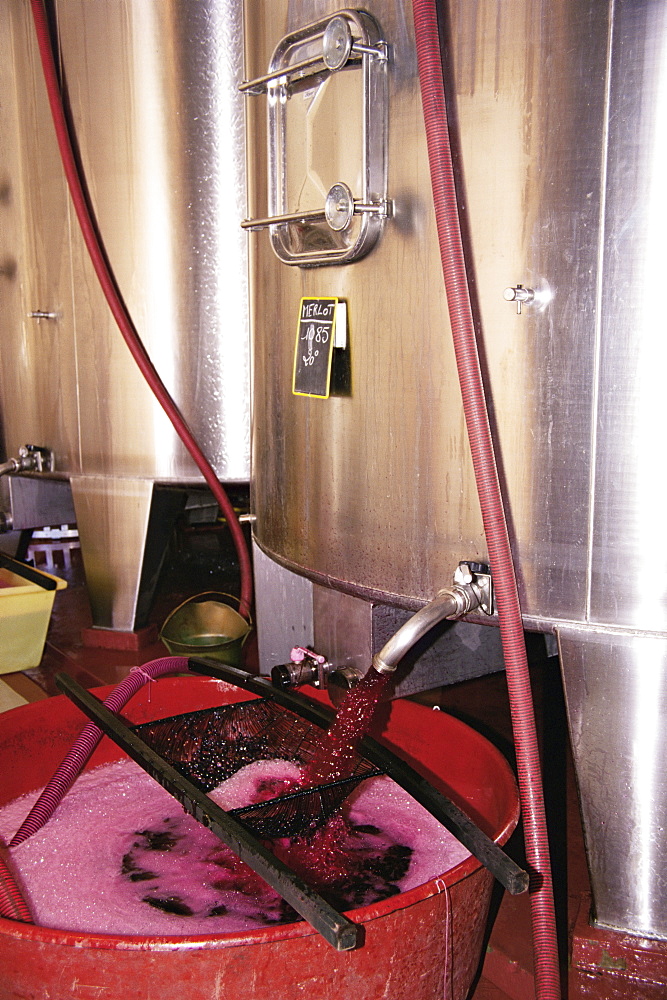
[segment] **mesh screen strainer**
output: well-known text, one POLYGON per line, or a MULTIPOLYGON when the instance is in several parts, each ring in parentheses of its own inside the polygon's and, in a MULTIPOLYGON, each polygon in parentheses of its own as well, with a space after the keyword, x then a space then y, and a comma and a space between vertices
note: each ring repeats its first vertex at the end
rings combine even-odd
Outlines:
MULTIPOLYGON (((259 699, 189 713, 134 727, 134 731, 145 743, 203 791, 208 792, 247 765, 259 760, 274 759, 289 761, 301 766, 307 765, 314 755, 322 730, 302 717, 271 701, 259 699)), ((349 778, 303 789, 230 811, 257 836, 266 839, 301 836, 313 831, 326 822, 360 781, 383 772, 366 759, 356 756, 349 778)))

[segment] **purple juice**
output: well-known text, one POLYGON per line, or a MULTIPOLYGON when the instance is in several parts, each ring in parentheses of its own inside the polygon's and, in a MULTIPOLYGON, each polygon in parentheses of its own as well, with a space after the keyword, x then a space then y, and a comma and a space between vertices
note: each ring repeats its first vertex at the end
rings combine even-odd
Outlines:
POLYGON ((347 777, 352 773, 354 760, 358 746, 367 733, 378 703, 388 679, 388 675, 380 673, 372 665, 362 679, 349 691, 337 711, 336 716, 328 731, 321 736, 319 745, 313 758, 304 770, 304 785, 308 787, 347 777))
MULTIPOLYGON (((36 923, 57 929, 114 934, 186 936, 246 931, 299 919, 289 906, 214 835, 186 813, 166 791, 132 761, 121 761, 81 774, 50 821, 40 831, 10 852, 11 861, 36 923)), ((452 868, 469 854, 436 820, 387 777, 366 779, 350 796, 331 826, 307 841, 276 841, 272 849, 340 909, 351 909, 410 889, 452 868)), ((211 794, 222 808, 231 809, 293 787, 302 778, 298 767, 282 760, 249 764, 211 794)), ((7 843, 37 797, 36 791, 0 809, 0 838, 7 843)))

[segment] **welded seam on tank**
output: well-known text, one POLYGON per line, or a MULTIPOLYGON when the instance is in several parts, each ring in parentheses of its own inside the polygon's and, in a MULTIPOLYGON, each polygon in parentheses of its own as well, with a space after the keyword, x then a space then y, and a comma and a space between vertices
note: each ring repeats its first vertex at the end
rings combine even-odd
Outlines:
POLYGON ((589 502, 587 541, 586 594, 585 603, 585 622, 591 622, 592 612, 592 576, 593 572, 596 494, 598 423, 600 394, 599 383, 601 364, 602 333, 603 284, 605 257, 605 244, 607 188, 609 153, 608 146, 609 142, 613 35, 616 2, 612 0, 610 4, 607 43, 606 76, 603 125, 600 188, 600 214, 595 305, 595 336, 592 380, 593 390, 591 405, 589 502))

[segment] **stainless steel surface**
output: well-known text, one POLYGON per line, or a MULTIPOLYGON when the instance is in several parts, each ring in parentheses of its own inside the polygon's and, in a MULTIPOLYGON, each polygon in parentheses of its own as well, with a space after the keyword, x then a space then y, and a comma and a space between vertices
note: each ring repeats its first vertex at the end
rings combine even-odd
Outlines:
POLYGON ((596 920, 600 924, 643 936, 667 938, 667 741, 667 636, 620 631, 610 632, 575 626, 558 631, 573 753, 576 763, 596 920))
MULTIPOLYGON (((59 46, 79 148, 97 221, 115 277, 144 344, 207 455, 223 480, 238 481, 249 477, 248 323, 245 236, 238 231, 245 203, 244 104, 236 89, 242 75, 240 6, 230 0, 209 0, 186 10, 181 3, 67 0, 56 4, 59 46)), ((61 470, 103 475, 152 477, 162 480, 196 479, 199 474, 132 362, 95 281, 69 205, 48 113, 27 2, 11 0, 2 5, 3 135, 2 171, 4 183, 2 250, 17 260, 16 278, 3 281, 3 357, 1 389, 6 447, 48 434, 61 470), (58 314, 55 324, 26 321, 34 311, 58 314)))
MULTIPOLYGON (((461 408, 437 246, 409 4, 375 2, 366 8, 377 17, 392 53, 388 71, 388 188, 395 210, 378 245, 355 266, 289 271, 273 259, 264 234, 251 235, 251 275, 256 290, 254 343, 256 384, 253 479, 257 543, 298 572, 361 596, 416 609, 442 588, 458 559, 487 560, 461 408), (348 301, 351 391, 323 401, 292 397, 293 329, 302 295, 334 295, 348 301)), ((608 8, 584 1, 564 7, 515 1, 500 5, 449 5, 469 248, 474 266, 475 307, 483 334, 483 355, 519 576, 522 604, 526 617, 579 619, 587 607, 589 562, 585 544, 589 527, 594 385, 590 375, 594 358, 608 45, 608 8), (503 290, 519 278, 551 303, 518 316, 503 300, 503 290)), ((280 37, 337 11, 335 3, 273 4, 247 3, 246 76, 259 75, 280 37)), ((266 149, 266 122, 256 100, 247 104, 254 164, 266 149)), ((264 168, 250 178, 251 215, 267 202, 264 168)), ((345 132, 347 120, 331 108, 327 130, 345 132)))
MULTIPOLYGON (((239 227, 245 206, 244 98, 237 92, 242 76, 242 13, 236 0, 207 0, 190 6, 175 0, 56 0, 53 6, 63 75, 90 198, 113 274, 148 353, 220 478, 232 482, 249 479, 249 363, 246 238, 239 227)), ((0 370, 0 401, 5 449, 10 454, 25 440, 40 440, 55 451, 58 470, 67 475, 97 477, 88 497, 100 497, 100 522, 126 479, 175 483, 199 481, 199 472, 129 356, 94 276, 66 190, 47 104, 28 1, 10 0, 0 5, 0 129, 3 139, 0 155, 0 334, 3 346, 0 370), (104 501, 100 484, 109 477, 109 497, 104 501)), ((100 558, 117 561, 116 550, 100 558)))
POLYGON ((72 476, 70 481, 94 627, 125 632, 142 628, 146 623, 172 528, 185 503, 186 492, 177 488, 159 488, 152 480, 87 476, 72 476))
MULTIPOLYGON (((58 4, 59 35, 66 76, 78 82, 70 99, 81 155, 99 225, 117 281, 148 352, 221 479, 238 480, 248 478, 249 434, 246 239, 239 231, 245 194, 243 98, 235 92, 242 75, 239 5, 231 0, 217 0, 186 6, 176 1, 150 0, 90 4, 83 0, 65 0, 58 4), (100 108, 104 108, 104 128, 100 128, 100 108)), ((130 396, 130 381, 140 381, 115 330, 108 325, 99 344, 82 335, 90 323, 99 328, 104 310, 91 293, 77 308, 84 310, 83 328, 77 339, 80 367, 91 376, 97 359, 109 352, 119 366, 79 381, 80 404, 93 423, 85 423, 83 470, 170 479, 198 474, 144 385, 130 396), (138 396, 143 401, 138 412, 127 404, 138 396), (114 457, 111 461, 92 457, 106 450, 114 457)), ((75 259, 75 280, 87 274, 87 262, 75 259)))
POLYGON ((0 260, 11 262, 0 281, 0 335, 3 343, 0 364, 0 399, 4 448, 11 455, 28 439, 48 443, 57 453, 57 461, 63 468, 80 470, 79 419, 77 400, 77 360, 75 351, 71 223, 66 192, 42 79, 30 15, 30 5, 20 0, 10 0, 0 5, 0 85, 3 99, 0 105, 0 129, 4 138, 0 152, 0 260), (47 321, 28 317, 31 311, 57 312, 59 319, 47 321))
POLYGON ((663 3, 615 3, 609 72, 609 104, 605 211, 602 249, 603 279, 599 291, 599 325, 593 373, 596 383, 595 455, 590 527, 588 539, 590 588, 587 615, 594 623, 615 622, 642 629, 667 629, 667 526, 658 512, 664 485, 664 470, 655 448, 655 433, 662 424, 663 375, 667 361, 663 318, 660 306, 661 264, 667 220, 667 9, 663 3), (649 560, 651 583, 629 569, 638 557, 649 560))
POLYGON ((96 627, 130 632, 144 623, 137 622, 137 604, 144 550, 153 493, 153 482, 147 479, 131 480, 110 479, 106 477, 74 476, 70 480, 77 518, 77 523, 93 621, 96 627))
MULTIPOLYGON (((653 429, 661 424, 663 342, 660 317, 659 243, 667 221, 665 188, 667 93, 664 74, 667 16, 661 5, 633 2, 610 5, 574 0, 555 11, 550 4, 517 0, 499 5, 449 4, 451 48, 474 301, 482 337, 482 354, 524 612, 530 626, 549 628, 559 619, 667 630, 667 528, 653 513, 662 478, 653 443, 653 429), (650 551, 655 564, 651 599, 640 573, 627 586, 627 567, 639 553, 650 551), (518 317, 503 299, 506 288, 535 294, 518 317)), ((433 596, 458 558, 486 559, 461 412, 436 248, 410 20, 404 4, 372 5, 392 50, 388 79, 391 122, 387 182, 396 206, 381 243, 356 267, 289 273, 272 259, 263 235, 252 236, 252 280, 273 303, 271 311, 256 310, 257 431, 254 468, 257 542, 293 567, 341 588, 414 607, 433 596), (300 295, 335 295, 348 300, 352 392, 322 403, 289 394, 293 330, 300 295), (279 449, 268 446, 276 431, 282 440, 279 449)), ((276 40, 309 18, 334 13, 335 3, 283 5, 249 3, 248 61, 263 64, 276 40)), ((255 111, 250 121, 254 146, 265 144, 265 122, 255 111)), ((263 170, 251 183, 251 198, 265 200, 263 170)), ((346 125, 331 112, 331 132, 346 125)))
POLYGON ((269 559, 257 546, 253 544, 253 567, 256 598, 255 603, 258 652, 261 672, 268 675, 274 665, 289 662, 291 649, 297 645, 313 647, 313 586, 310 581, 279 566, 269 559))
MULTIPOLYGON (((664 644, 667 640, 667 527, 660 513, 664 474, 655 441, 662 423, 665 342, 660 297, 663 235, 667 226, 667 7, 649 0, 575 0, 555 5, 543 0, 506 0, 479 4, 450 0, 445 5, 450 102, 455 115, 455 158, 472 299, 525 624, 559 634, 578 764, 598 920, 635 933, 665 936, 667 893, 664 882, 665 759, 657 734, 664 725, 664 644)), ((377 17, 389 46, 387 188, 395 209, 376 248, 355 266, 290 270, 274 260, 263 234, 251 235, 256 400, 253 478, 256 541, 268 556, 319 584, 362 600, 416 610, 443 586, 457 560, 488 561, 463 422, 438 253, 418 87, 410 3, 370 1, 364 6, 377 17), (291 395, 294 326, 301 296, 334 296, 347 301, 349 381, 326 401, 291 395)), ((337 11, 335 0, 307 0, 287 4, 250 0, 246 4, 246 75, 262 73, 277 40, 337 11)), ((249 196, 253 215, 266 214, 265 123, 255 104, 249 104, 249 135, 254 154, 249 196)), ((344 132, 349 123, 341 110, 330 106, 323 132, 344 132)))
POLYGON ((54 525, 73 524, 76 520, 70 485, 67 480, 33 475, 29 476, 9 476, 3 484, 1 508, 10 512, 12 530, 16 531, 54 525))
POLYGON ((313 585, 313 606, 314 648, 325 653, 334 670, 352 670, 362 677, 371 665, 373 654, 372 637, 373 605, 357 597, 343 593, 332 588, 313 585))

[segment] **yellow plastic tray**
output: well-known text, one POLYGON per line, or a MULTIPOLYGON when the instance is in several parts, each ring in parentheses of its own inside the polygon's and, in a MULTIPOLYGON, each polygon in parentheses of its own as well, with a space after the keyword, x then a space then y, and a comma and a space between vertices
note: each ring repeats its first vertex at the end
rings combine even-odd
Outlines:
POLYGON ((18 671, 38 666, 41 660, 56 592, 67 587, 66 581, 40 571, 30 570, 44 578, 56 581, 56 589, 46 590, 20 576, 20 564, 15 564, 16 572, 0 566, 0 674, 18 671))

